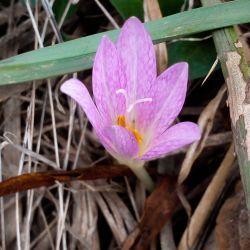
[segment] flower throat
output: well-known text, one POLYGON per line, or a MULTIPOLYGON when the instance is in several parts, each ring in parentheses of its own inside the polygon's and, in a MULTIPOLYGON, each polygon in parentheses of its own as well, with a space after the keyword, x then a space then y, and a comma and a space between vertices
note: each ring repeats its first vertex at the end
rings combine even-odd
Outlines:
MULTIPOLYGON (((135 129, 134 125, 130 126, 126 121, 126 116, 122 114, 117 117, 117 125, 118 125, 125 128, 131 132, 134 136, 136 140, 139 145, 142 143, 143 139, 140 133, 135 129)), ((127 91, 124 89, 118 89, 116 92, 116 94, 121 94, 125 97, 127 110, 125 111, 128 113, 130 113, 134 108, 137 104, 147 102, 152 102, 152 98, 144 98, 136 100, 135 102, 131 104, 128 102, 128 98, 127 91)))

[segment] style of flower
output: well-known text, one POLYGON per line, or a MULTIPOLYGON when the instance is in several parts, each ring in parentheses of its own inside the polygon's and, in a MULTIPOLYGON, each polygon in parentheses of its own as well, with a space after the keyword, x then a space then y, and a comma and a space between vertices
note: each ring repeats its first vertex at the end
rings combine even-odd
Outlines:
POLYGON ((92 99, 88 91, 82 82, 74 78, 66 81, 61 87, 61 91, 72 97, 81 107, 82 107, 101 142, 108 152, 117 159, 120 163, 128 165, 150 190, 154 186, 149 176, 143 167, 145 161, 155 159, 164 156, 168 153, 200 139, 200 130, 198 126, 191 122, 182 122, 175 125, 172 125, 183 106, 186 94, 188 77, 188 64, 184 62, 178 63, 169 68, 157 77, 155 50, 150 36, 140 21, 136 17, 131 17, 125 23, 122 28, 115 44, 106 36, 103 37, 99 46, 94 60, 93 69, 92 82, 94 101, 92 99))

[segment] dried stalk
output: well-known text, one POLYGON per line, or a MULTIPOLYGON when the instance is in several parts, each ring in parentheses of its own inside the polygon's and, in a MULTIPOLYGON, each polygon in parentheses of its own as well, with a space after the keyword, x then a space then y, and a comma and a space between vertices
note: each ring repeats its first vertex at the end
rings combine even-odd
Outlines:
MULTIPOLYGON (((68 183, 72 181, 87 180, 105 179, 109 178, 125 176, 133 176, 132 171, 127 167, 123 165, 102 165, 98 166, 95 166, 95 168, 91 167, 86 168, 79 168, 74 170, 64 171, 55 171, 39 172, 24 174, 18 176, 12 177, 1 182, 0 183, 0 197, 6 195, 27 190, 45 186, 51 186, 59 182, 64 183, 68 183)), ((148 172, 155 173, 155 169, 148 169, 148 172)))
POLYGON ((224 187, 229 176, 230 176, 233 165, 235 159, 233 146, 232 143, 226 154, 216 173, 208 187, 200 202, 191 218, 188 228, 186 228, 179 245, 178 250, 187 250, 194 245, 198 237, 201 233, 201 231, 205 224, 208 218, 224 187))
MULTIPOLYGON (((213 37, 217 52, 225 79, 227 84, 228 92, 228 102, 230 110, 231 122, 236 152, 240 167, 241 176, 243 183, 244 192, 245 192, 246 203, 249 213, 250 211, 250 86, 249 88, 250 80, 250 72, 243 46, 234 28, 231 27, 213 32, 213 37)), ((213 5, 221 2, 217 0, 202 0, 203 5, 206 6, 213 5)))
MULTIPOLYGON (((159 2, 154 0, 144 0, 144 17, 145 21, 147 21, 152 20, 150 21, 156 20, 162 18, 162 15, 161 10, 159 4, 159 2)), ((167 48, 165 43, 159 43, 161 44, 155 45, 156 56, 157 60, 157 70, 159 74, 161 73, 167 68, 168 60, 167 48)))
POLYGON ((194 162, 198 157, 201 153, 205 146, 205 143, 212 129, 214 121, 215 115, 219 107, 219 105, 223 97, 226 90, 225 86, 223 85, 220 89, 217 94, 208 104, 204 109, 200 116, 198 120, 198 124, 202 132, 202 137, 200 141, 194 143, 190 146, 184 159, 181 168, 178 179, 178 184, 182 184, 189 174, 192 168, 194 162))

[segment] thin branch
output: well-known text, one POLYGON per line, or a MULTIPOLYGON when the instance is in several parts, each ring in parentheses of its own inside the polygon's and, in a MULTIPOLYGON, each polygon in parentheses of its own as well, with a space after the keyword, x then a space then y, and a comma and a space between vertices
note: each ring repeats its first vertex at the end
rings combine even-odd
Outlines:
MULTIPOLYGON (((127 167, 123 165, 100 165, 100 166, 84 168, 79 168, 74 170, 64 171, 51 171, 43 172, 29 173, 13 177, 0 182, 0 197, 5 195, 12 194, 16 192, 21 192, 27 190, 44 186, 48 187, 53 185, 58 182, 65 183, 69 183, 73 181, 86 180, 106 179, 109 178, 125 176, 134 176, 133 172, 127 167)), ((147 169, 151 174, 156 172, 152 169, 147 169)))

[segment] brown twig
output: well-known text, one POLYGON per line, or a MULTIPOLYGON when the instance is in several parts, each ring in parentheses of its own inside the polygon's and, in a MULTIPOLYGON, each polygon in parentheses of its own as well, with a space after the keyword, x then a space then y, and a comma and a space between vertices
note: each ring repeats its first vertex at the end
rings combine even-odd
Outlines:
MULTIPOLYGON (((83 180, 90 180, 103 179, 124 176, 133 176, 132 171, 128 167, 121 165, 103 165, 101 166, 85 168, 79 168, 74 170, 64 171, 49 171, 43 172, 29 173, 13 177, 0 182, 0 197, 3 196, 36 188, 43 187, 43 186, 48 187, 53 185, 57 182, 67 183, 67 182, 83 180)), ((149 172, 154 172, 153 170, 149 172)))
POLYGON ((123 250, 133 249, 140 250, 147 249, 150 244, 156 237, 166 223, 171 217, 174 212, 178 202, 178 198, 176 188, 176 183, 170 177, 164 176, 160 183, 147 199, 141 220, 138 226, 129 236, 126 240, 123 245, 123 250))

